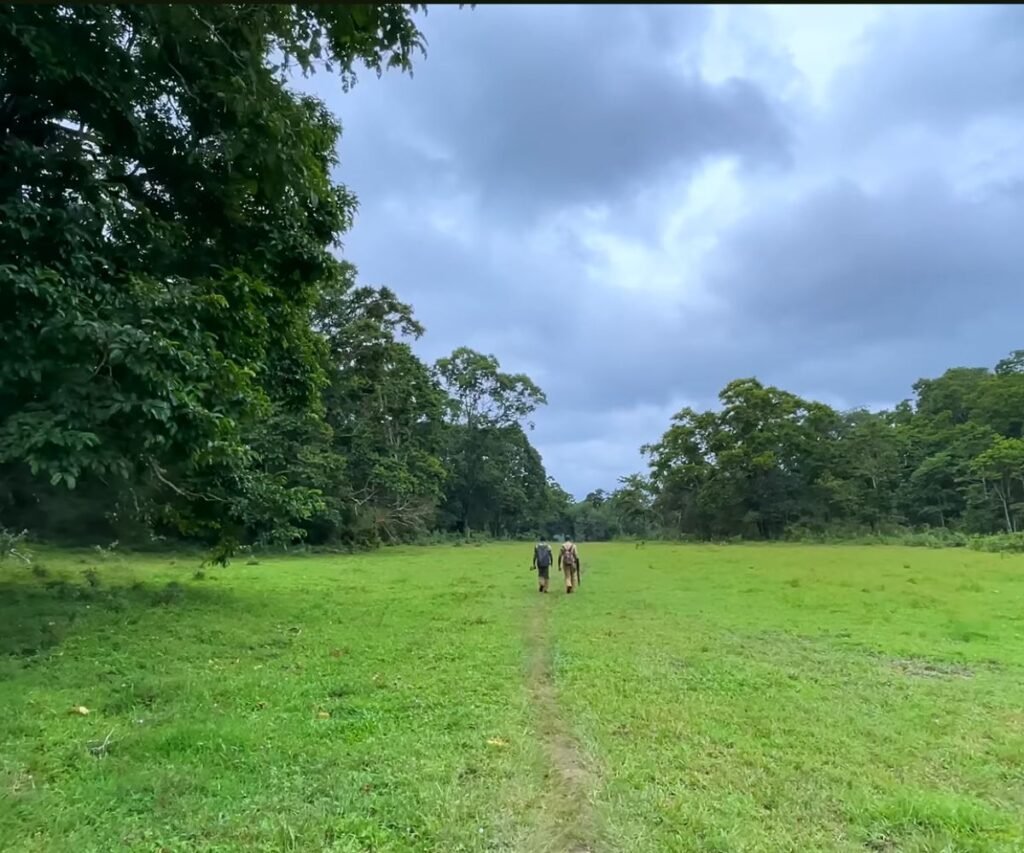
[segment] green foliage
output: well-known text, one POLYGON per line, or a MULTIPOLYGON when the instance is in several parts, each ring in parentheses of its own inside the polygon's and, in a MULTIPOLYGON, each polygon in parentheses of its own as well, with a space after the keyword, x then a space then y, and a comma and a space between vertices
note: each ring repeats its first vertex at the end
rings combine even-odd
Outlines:
POLYGON ((241 546, 310 543, 353 548, 420 539, 441 519, 502 534, 532 529, 563 511, 522 425, 545 397, 527 376, 500 373, 496 359, 461 348, 431 369, 416 357, 409 342, 424 333, 411 308, 386 288, 359 287, 355 268, 334 254, 357 209, 353 194, 332 179, 340 126, 323 104, 288 85, 291 72, 336 71, 345 90, 355 82, 357 68, 408 70, 423 41, 412 17, 425 6, 385 4, 340 6, 14 6, 0 12, 0 138, 5 166, 0 184, 0 515, 53 540, 80 543, 122 538, 137 544, 183 538, 212 546, 206 560, 223 565, 241 546))
POLYGON ((16 505, 49 489, 88 486, 103 493, 108 510, 121 499, 151 528, 169 524, 187 535, 227 541, 246 530, 257 538, 292 539, 322 506, 316 488, 281 474, 279 464, 254 451, 270 424, 307 432, 323 407, 323 344, 310 322, 322 290, 339 277, 339 263, 331 251, 352 220, 356 199, 331 178, 340 126, 321 103, 288 87, 288 67, 336 66, 345 87, 355 81, 355 66, 408 68, 422 40, 410 16, 419 6, 81 6, 8 6, 0 11, 0 335, 0 469, 23 493, 6 495, 16 505))
POLYGON ((463 347, 456 350, 449 356, 438 360, 435 369, 450 399, 449 411, 451 422, 474 430, 499 429, 523 424, 539 406, 547 403, 545 394, 526 375, 502 373, 497 358, 463 347))
POLYGON ((992 493, 996 496, 1003 511, 1007 532, 1012 534, 1018 530, 1020 515, 1024 505, 1015 498, 1024 494, 1019 487, 1024 485, 1024 440, 1017 438, 1008 438, 1000 436, 995 439, 992 445, 973 460, 970 470, 990 488, 992 493))
POLYGON ((1024 553, 1024 533, 1018 532, 992 535, 988 536, 974 537, 970 540, 969 547, 976 550, 994 553, 1024 553))
POLYGON ((537 407, 546 403, 545 394, 525 375, 503 373, 496 357, 461 348, 436 363, 435 373, 448 398, 444 465, 448 475, 441 515, 441 527, 469 534, 472 530, 486 530, 493 536, 520 535, 536 532, 558 522, 565 509, 564 493, 548 478, 539 454, 530 443, 523 426, 537 407))
POLYGON ((344 484, 341 489, 325 489, 329 512, 314 521, 315 541, 342 539, 361 545, 407 540, 421 534, 433 521, 433 515, 446 475, 441 459, 446 398, 429 368, 414 355, 410 345, 399 337, 418 337, 424 331, 413 317, 411 307, 399 301, 390 290, 345 286, 326 291, 315 315, 316 326, 328 343, 328 360, 324 367, 330 381, 325 395, 326 421, 332 432, 329 447, 334 458, 345 460, 344 484))
POLYGON ((1024 380, 1019 350, 991 371, 983 368, 955 368, 935 379, 922 379, 914 385, 916 398, 889 412, 839 412, 749 379, 731 383, 720 393, 721 409, 707 412, 680 411, 660 441, 643 449, 650 459, 652 499, 649 507, 663 535, 719 539, 737 535, 755 538, 794 537, 826 541, 868 538, 875 541, 905 537, 907 529, 928 529, 920 534, 930 545, 939 541, 965 545, 967 535, 1019 531, 1024 523, 1024 380))

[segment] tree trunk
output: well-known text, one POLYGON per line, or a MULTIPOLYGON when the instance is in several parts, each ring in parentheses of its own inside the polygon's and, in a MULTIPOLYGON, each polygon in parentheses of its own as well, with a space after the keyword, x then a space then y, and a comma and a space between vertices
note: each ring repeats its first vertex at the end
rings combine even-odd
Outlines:
POLYGON ((1005 523, 1006 521, 1007 532, 1012 533, 1014 532, 1014 527, 1009 508, 1009 501, 1006 489, 998 486, 994 485, 994 490, 999 495, 1004 511, 1005 523))

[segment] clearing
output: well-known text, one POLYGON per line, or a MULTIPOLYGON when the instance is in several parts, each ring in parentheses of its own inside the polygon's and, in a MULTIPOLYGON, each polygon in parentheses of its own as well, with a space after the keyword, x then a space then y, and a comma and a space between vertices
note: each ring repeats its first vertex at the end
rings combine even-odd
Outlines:
POLYGON ((107 556, 83 552, 43 552, 44 577, 8 561, 0 578, 0 849, 24 851, 199 850, 558 851, 1018 851, 1024 848, 1024 559, 954 550, 765 546, 691 547, 581 544, 584 572, 581 594, 566 597, 553 573, 551 594, 540 596, 529 571, 530 544, 389 550, 367 555, 245 559, 195 579, 195 557, 107 556))

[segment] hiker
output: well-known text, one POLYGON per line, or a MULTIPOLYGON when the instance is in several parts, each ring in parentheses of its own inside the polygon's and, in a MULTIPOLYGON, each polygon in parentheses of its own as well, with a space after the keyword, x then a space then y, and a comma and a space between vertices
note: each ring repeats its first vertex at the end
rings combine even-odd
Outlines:
POLYGON ((539 541, 534 550, 533 561, 532 567, 538 572, 539 592, 544 593, 548 592, 549 576, 549 572, 553 559, 551 549, 543 539, 539 541))
POLYGON ((572 540, 567 537, 561 547, 559 557, 559 565, 565 576, 567 594, 572 594, 574 587, 580 586, 580 561, 576 546, 572 540))

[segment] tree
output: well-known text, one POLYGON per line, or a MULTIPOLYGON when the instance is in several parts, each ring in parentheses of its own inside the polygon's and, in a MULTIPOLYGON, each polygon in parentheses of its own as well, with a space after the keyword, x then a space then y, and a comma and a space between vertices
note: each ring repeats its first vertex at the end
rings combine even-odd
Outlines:
POLYGON ((623 534, 636 537, 649 537, 654 533, 653 524, 653 491, 651 482, 642 475, 637 473, 619 478, 619 486, 612 494, 608 502, 610 509, 617 521, 617 525, 623 534))
POLYGON ((991 492, 998 500, 1002 510, 1007 532, 1012 533, 1018 531, 1018 517, 1022 502, 1015 500, 1015 495, 1024 495, 1020 487, 1024 487, 1024 439, 998 437, 990 448, 978 455, 972 466, 974 473, 991 488, 991 492))
POLYGON ((996 375, 1019 374, 1024 373, 1024 350, 1015 350, 1008 356, 998 362, 995 368, 996 375))
POLYGON ((374 544, 381 540, 393 542, 425 530, 431 522, 446 474, 441 459, 446 396, 428 367, 414 355, 409 344, 400 338, 417 338, 425 331, 413 316, 411 308, 386 288, 354 287, 354 270, 346 267, 347 276, 323 294, 314 316, 314 327, 326 338, 328 354, 324 369, 330 379, 325 395, 327 423, 332 432, 330 445, 333 455, 346 461, 344 477, 331 492, 332 518, 322 520, 317 538, 341 538, 361 544, 374 544))
POLYGON ((972 408, 971 421, 981 424, 1004 436, 1016 438, 1024 437, 1024 372, 1004 370, 988 377, 977 388, 971 398, 972 408))
POLYGON ((544 491, 542 505, 538 507, 537 532, 541 535, 548 538, 564 535, 573 530, 573 498, 552 477, 548 476, 546 489, 544 491))
POLYGON ((858 520, 877 530, 882 523, 895 521, 897 491, 903 473, 902 469, 903 451, 900 433, 883 413, 878 414, 858 410, 845 416, 845 431, 841 445, 841 473, 852 481, 854 501, 850 508, 858 520))
POLYGON ((248 5, 166 6, 10 6, 0 10, 0 343, 0 461, 4 475, 73 489, 86 478, 113 490, 129 489, 192 532, 281 520, 281 535, 295 535, 295 523, 315 512, 315 493, 289 484, 254 455, 246 434, 270 418, 317 417, 326 380, 310 320, 320 289, 338 274, 331 248, 351 223, 356 199, 331 177, 339 126, 320 102, 287 86, 290 68, 311 72, 319 61, 338 68, 344 88, 354 83, 356 67, 409 69, 422 40, 412 18, 416 5, 385 4, 345 6, 248 5))
POLYGON ((670 426, 659 442, 641 447, 642 453, 648 457, 651 471, 650 479, 655 496, 653 508, 665 528, 679 533, 695 532, 704 537, 711 537, 714 513, 709 513, 701 498, 715 473, 713 452, 711 448, 717 426, 717 416, 711 412, 699 413, 688 407, 674 415, 670 426))
POLYGON ((964 423, 969 419, 973 408, 973 399, 979 387, 991 374, 987 368, 968 368, 960 367, 949 369, 938 379, 921 379, 912 386, 917 397, 916 412, 927 417, 947 416, 953 424, 964 423))
POLYGON ((444 505, 450 523, 468 534, 472 529, 489 528, 494 535, 521 528, 526 517, 536 515, 543 503, 543 493, 547 488, 547 478, 539 456, 529 443, 522 426, 538 406, 547 402, 544 393, 526 375, 502 373, 496 357, 461 348, 436 363, 436 374, 448 397, 448 438, 445 462, 450 475, 444 505))
POLYGON ((526 423, 532 427, 528 419, 537 408, 547 402, 544 392, 525 374, 508 374, 501 372, 498 360, 492 355, 484 355, 463 346, 436 363, 436 371, 451 401, 450 415, 453 423, 464 425, 471 430, 476 429, 499 428, 526 423))

